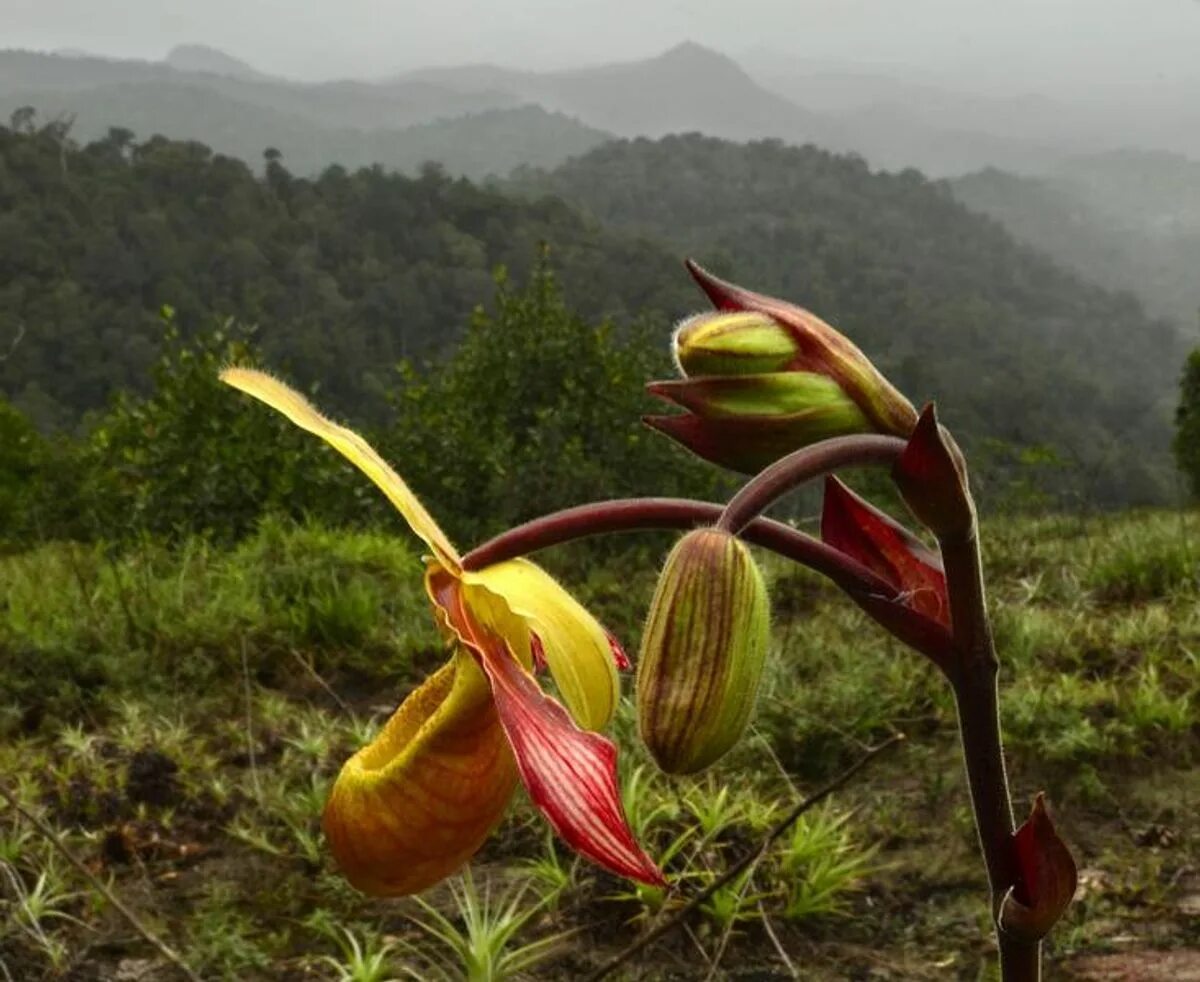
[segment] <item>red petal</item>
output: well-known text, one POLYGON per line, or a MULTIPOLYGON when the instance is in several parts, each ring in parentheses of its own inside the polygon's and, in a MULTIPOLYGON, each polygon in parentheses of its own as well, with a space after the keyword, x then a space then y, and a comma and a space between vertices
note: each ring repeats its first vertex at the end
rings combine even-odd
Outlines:
POLYGON ((577 852, 616 874, 654 885, 666 885, 662 873, 636 842, 626 822, 617 781, 615 744, 597 733, 581 730, 558 702, 543 693, 531 675, 521 667, 505 640, 477 622, 464 602, 459 582, 448 574, 432 577, 430 584, 437 603, 445 610, 448 620, 465 645, 472 649, 489 679, 498 713, 531 800, 547 819, 558 835, 577 852))
POLYGON ((945 627, 950 627, 949 607, 945 576, 940 559, 909 531, 853 492, 834 476, 826 478, 821 527, 821 538, 833 547, 857 560, 894 586, 907 606, 945 627))
POLYGON ((546 659, 544 646, 539 636, 535 632, 530 632, 530 646, 532 661, 532 666, 535 674, 542 674, 548 669, 548 663, 546 659))
POLYGON ((613 657, 614 662, 618 671, 626 671, 632 668, 631 662, 617 638, 611 632, 605 631, 613 657))

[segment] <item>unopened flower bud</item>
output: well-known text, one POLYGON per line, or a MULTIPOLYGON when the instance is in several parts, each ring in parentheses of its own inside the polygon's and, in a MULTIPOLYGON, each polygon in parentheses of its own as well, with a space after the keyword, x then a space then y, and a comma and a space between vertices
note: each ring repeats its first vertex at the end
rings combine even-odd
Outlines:
POLYGON ((727 752, 741 735, 753 711, 769 641, 769 602, 765 583, 747 547, 737 537, 716 529, 700 529, 683 536, 669 556, 660 576, 643 634, 637 680, 637 701, 641 736, 660 767, 670 773, 693 773, 710 765, 727 752))
POLYGON ((648 390, 687 409, 690 415, 646 417, 646 422, 712 462, 751 473, 796 449, 829 437, 857 433, 876 433, 907 438, 918 420, 914 409, 852 342, 811 312, 789 303, 745 290, 712 276, 694 263, 689 268, 718 310, 688 320, 675 332, 674 354, 684 380, 652 383, 648 390))

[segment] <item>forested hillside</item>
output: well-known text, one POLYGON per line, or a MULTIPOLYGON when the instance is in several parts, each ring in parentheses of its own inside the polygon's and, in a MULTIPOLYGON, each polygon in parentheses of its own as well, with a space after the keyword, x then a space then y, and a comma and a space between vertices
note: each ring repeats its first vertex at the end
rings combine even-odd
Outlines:
MULTIPOLYGON (((67 121, 80 141, 102 139, 114 122, 145 136, 159 134, 179 140, 196 140, 258 168, 263 148, 274 147, 286 157, 290 169, 299 176, 314 176, 335 162, 345 167, 376 166, 415 174, 426 160, 440 161, 450 173, 479 179, 505 174, 519 164, 554 166, 609 139, 609 134, 535 105, 480 110, 408 124, 361 128, 351 125, 359 100, 347 98, 346 115, 338 122, 307 118, 308 114, 245 101, 193 82, 167 78, 158 84, 120 83, 85 89, 0 90, 0 118, 6 119, 27 107, 36 107, 42 121, 67 121)), ((329 105, 328 116, 342 108, 341 98, 314 99, 315 106, 329 105)))
POLYGON ((400 358, 433 356, 457 339, 473 308, 491 298, 493 268, 508 265, 521 280, 547 242, 570 306, 588 319, 612 314, 660 351, 674 319, 702 305, 678 264, 687 252, 744 284, 804 303, 849 333, 916 401, 933 397, 974 450, 1001 456, 1013 449, 1050 445, 1062 464, 1047 475, 1056 491, 1107 504, 1159 500, 1171 489, 1168 424, 1183 347, 1170 325, 1147 318, 1135 301, 1086 284, 1018 245, 994 223, 967 212, 946 190, 915 173, 873 174, 861 160, 770 142, 742 145, 696 136, 612 143, 550 173, 525 170, 512 183, 523 195, 451 179, 432 167, 417 177, 331 167, 314 180, 295 177, 275 158, 263 177, 201 145, 156 138, 138 143, 127 130, 79 148, 62 127, 21 120, 0 134, 0 391, 43 426, 69 426, 120 388, 144 386, 160 345, 162 305, 172 306, 184 335, 224 315, 257 324, 266 359, 320 385, 326 405, 370 418, 384 409, 400 358))
POLYGON ((1136 293, 1150 310, 1175 319, 1187 332, 1195 329, 1200 311, 1200 163, 1175 154, 1129 151, 1071 159, 1040 177, 1023 177, 990 168, 952 180, 953 193, 969 207, 998 219, 1016 236, 1091 279, 1136 293))
POLYGON ((1094 500, 1144 500, 1161 494, 1169 477, 1169 419, 1185 345, 1171 324, 1148 317, 1133 298, 1095 287, 1014 241, 998 224, 968 212, 944 187, 913 171, 874 174, 861 159, 769 141, 742 145, 689 134, 662 140, 613 141, 549 173, 526 170, 515 175, 511 186, 532 194, 557 193, 614 229, 658 237, 748 285, 788 297, 813 309, 855 338, 914 399, 936 398, 956 430, 978 445, 988 436, 1021 445, 1048 443, 1058 448, 1080 482, 1077 490, 1094 500))
POLYGON ((494 268, 504 265, 523 278, 544 242, 552 244, 555 264, 574 307, 588 316, 655 314, 664 339, 667 324, 697 302, 675 255, 659 247, 599 229, 553 199, 526 203, 428 169, 416 179, 367 168, 352 174, 335 166, 313 181, 296 178, 276 159, 259 180, 244 163, 214 154, 202 145, 155 138, 138 144, 128 131, 114 130, 107 139, 79 148, 56 126, 18 131, 0 127, 0 355, 0 390, 43 425, 72 425, 84 410, 101 406, 118 387, 143 388, 160 345, 159 308, 171 305, 185 334, 222 315, 257 324, 267 358, 321 384, 336 407, 370 412, 400 357, 431 355, 456 339, 474 307, 492 297, 494 268))

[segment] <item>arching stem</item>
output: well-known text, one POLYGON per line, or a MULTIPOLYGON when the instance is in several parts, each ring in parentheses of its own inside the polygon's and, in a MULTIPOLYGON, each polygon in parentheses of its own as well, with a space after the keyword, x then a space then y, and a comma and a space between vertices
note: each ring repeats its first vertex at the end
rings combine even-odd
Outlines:
POLYGON ((746 483, 727 504, 718 524, 719 528, 736 534, 780 498, 805 482, 844 467, 871 465, 892 465, 906 447, 906 441, 895 437, 876 435, 854 435, 832 438, 796 451, 775 462, 746 483))
MULTIPOLYGON (((953 646, 949 633, 909 609, 892 585, 861 563, 823 542, 778 521, 757 517, 738 532, 746 542, 764 547, 828 577, 879 625, 946 670, 953 646)), ((464 570, 475 570, 551 546, 594 535, 642 530, 683 529, 713 525, 722 513, 722 507, 714 503, 674 498, 615 499, 579 506, 544 516, 508 531, 471 551, 463 559, 464 570)))
MULTIPOLYGON (((683 530, 712 525, 721 517, 723 507, 715 503, 675 498, 611 499, 582 505, 543 516, 509 530, 470 551, 463 559, 464 570, 474 570, 556 545, 595 535, 648 530, 683 530)), ((895 591, 887 582, 857 561, 813 537, 775 520, 757 519, 742 530, 742 538, 826 575, 837 585, 848 590, 870 590, 882 596, 895 596, 895 591)))

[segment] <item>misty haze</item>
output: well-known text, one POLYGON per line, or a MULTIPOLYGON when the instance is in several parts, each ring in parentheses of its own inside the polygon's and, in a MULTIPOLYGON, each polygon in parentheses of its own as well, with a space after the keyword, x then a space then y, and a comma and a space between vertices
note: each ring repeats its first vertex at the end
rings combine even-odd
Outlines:
POLYGON ((513 0, 504 4, 0 1, 0 979, 1200 979, 1200 2, 1194 0, 745 0, 743 3, 513 0), (577 607, 523 606, 503 591, 532 590, 529 572, 477 582, 466 550, 523 523, 603 498, 723 501, 779 458, 828 439, 853 491, 831 478, 771 506, 790 527, 740 525, 774 607, 722 612, 721 566, 674 585, 711 584, 680 656, 666 532, 555 546, 537 557, 606 623, 571 635, 577 607), (1004 743, 1015 821, 987 832, 970 725, 961 730, 969 670, 946 660, 998 646, 1004 743), (968 461, 970 529, 942 529, 945 487, 927 512, 900 452, 923 438, 955 440, 968 461), (254 374, 217 376, 230 365, 262 367, 314 399, 402 472, 449 536, 434 530, 356 440, 306 412, 254 374), (1042 788, 1071 856, 1038 824, 1038 858, 1057 856, 1060 909, 1046 915, 1044 866, 1015 829, 1042 788), (608 685, 621 764, 597 763, 584 691, 608 685), (737 638, 738 661, 696 674, 677 659, 708 649, 717 629, 763 632, 758 648, 737 638), (685 748, 750 728, 738 746, 703 774, 672 772, 685 748), (675 728, 649 718, 650 687, 706 679, 694 704, 664 696, 675 728), (772 832, 791 807, 863 757, 872 768, 772 832), (1049 937, 1013 955, 1014 936, 1041 917, 1049 937), (738 687, 738 725, 708 705, 738 687), (555 647, 600 645, 603 670, 555 647), (1011 937, 995 912, 1024 904, 1011 937), (981 547, 989 595, 970 580, 981 547), (742 856, 759 856, 732 881, 719 879, 742 856), (608 679, 633 654, 637 680, 608 679))

